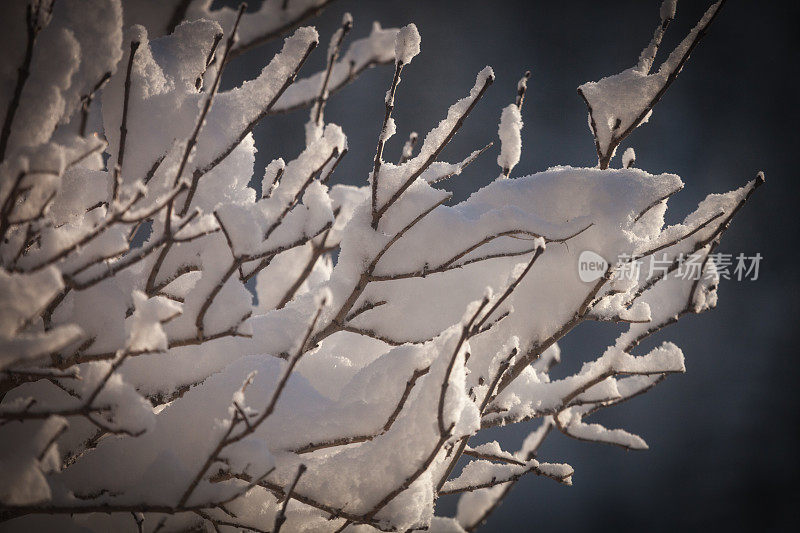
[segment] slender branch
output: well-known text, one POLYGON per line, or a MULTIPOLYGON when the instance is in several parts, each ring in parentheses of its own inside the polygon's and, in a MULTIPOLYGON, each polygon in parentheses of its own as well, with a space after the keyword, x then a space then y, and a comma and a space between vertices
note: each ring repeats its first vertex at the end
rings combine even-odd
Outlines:
POLYGON ((476 330, 480 329, 488 319, 512 293, 532 268, 534 264, 544 251, 544 247, 537 247, 531 259, 521 274, 510 284, 508 286, 501 296, 496 300, 492 306, 480 320, 475 325, 476 330))
POLYGON ((383 256, 403 235, 434 210, 448 200, 452 195, 448 194, 428 208, 423 211, 390 239, 376 255, 360 276, 355 286, 331 322, 314 337, 314 342, 317 343, 328 336, 343 329, 345 322, 345 318, 350 312, 364 291, 371 280, 371 277, 377 264, 383 256))
POLYGON ((303 24, 308 19, 318 16, 333 0, 324 0, 318 5, 309 7, 293 19, 288 21, 284 24, 252 39, 236 46, 231 53, 231 58, 235 57, 249 50, 267 43, 296 28, 303 24))
POLYGON ((238 137, 221 152, 209 163, 203 167, 195 170, 192 177, 192 183, 186 201, 185 206, 189 206, 197 188, 200 178, 215 168, 232 153, 235 148, 240 145, 247 135, 251 133, 256 124, 269 114, 272 108, 283 93, 293 82, 297 74, 310 54, 317 45, 317 42, 310 43, 304 55, 298 63, 291 76, 286 79, 281 87, 275 95, 260 113, 243 128, 238 137))
POLYGON ((337 39, 332 44, 332 49, 328 55, 326 72, 322 83, 317 101, 314 120, 316 124, 321 125, 325 106, 328 99, 328 86, 332 70, 335 63, 339 56, 341 45, 345 36, 349 33, 353 25, 352 18, 347 13, 343 19, 342 23, 335 37, 337 39))
POLYGON ((300 478, 307 468, 304 464, 300 464, 296 475, 286 494, 286 496, 280 509, 275 518, 275 524, 273 529, 273 533, 279 533, 286 519, 286 509, 298 482, 300 478))
POLYGON ((720 0, 719 5, 704 26, 700 28, 673 69, 668 74, 663 84, 649 102, 643 108, 632 123, 620 134, 613 134, 606 151, 603 152, 598 141, 596 124, 592 115, 592 108, 582 91, 579 87, 578 94, 584 99, 590 115, 599 161, 599 167, 606 170, 609 166, 611 158, 619 144, 638 127, 642 124, 649 115, 654 107, 660 100, 681 71, 688 58, 699 42, 707 33, 708 29, 724 6, 727 0, 720 0))
MULTIPOLYGON (((227 63, 230 52, 232 47, 236 41, 236 35, 241 18, 247 7, 247 3, 241 3, 238 10, 234 25, 226 43, 221 61, 210 90, 204 102, 203 107, 196 123, 195 127, 188 140, 175 177, 174 183, 175 187, 181 179, 191 153, 196 143, 205 122, 205 120, 212 106, 214 98, 218 91, 222 73, 227 63)), ((181 211, 181 217, 188 209, 192 197, 188 196, 181 211)), ((196 187, 194 178, 190 190, 190 195, 196 187)))
MULTIPOLYGON (((247 3, 241 3, 239 7, 232 31, 228 38, 220 65, 216 73, 211 89, 207 95, 204 104, 193 131, 188 140, 178 167, 174 181, 176 187, 181 180, 193 148, 205 122, 206 117, 211 108, 215 96, 218 90, 222 73, 226 65, 231 48, 235 42, 237 30, 243 14, 247 7, 247 3)), ((146 292, 149 296, 153 293, 152 289, 155 284, 159 271, 171 248, 172 244, 169 240, 160 253, 150 271, 146 284, 146 292)), ((197 186, 199 176, 193 176, 187 196, 178 215, 184 216, 189 208, 197 186)), ((171 218, 174 204, 170 202, 167 207, 165 215, 164 233, 171 234, 171 218)))
POLYGON ((386 203, 374 212, 372 224, 375 229, 379 221, 383 215, 400 197, 411 185, 434 161, 460 128, 467 117, 484 94, 488 88, 494 81, 494 75, 489 75, 485 79, 483 84, 478 93, 472 100, 465 111, 456 121, 448 133, 428 157, 406 180, 389 199, 386 203))
MULTIPOLYGON (((531 72, 529 70, 524 73, 522 78, 518 82, 517 87, 517 91, 515 99, 515 104, 517 109, 521 111, 524 101, 525 96, 527 91, 527 83, 531 76, 531 72)), ((502 176, 507 179, 510 175, 511 169, 510 167, 503 167, 502 170, 502 176)))
POLYGON ((658 205, 683 189, 683 183, 674 190, 667 193, 663 196, 657 199, 650 204, 635 217, 632 221, 635 223, 642 218, 645 214, 658 205))
MULTIPOLYGON (((131 74, 135 55, 140 45, 140 41, 131 41, 130 48, 129 59, 127 65, 126 76, 124 85, 123 106, 122 116, 120 126, 120 136, 118 153, 116 167, 116 172, 121 174, 123 166, 124 160, 127 136, 128 131, 127 126, 127 122, 129 107, 129 101, 131 85, 131 74)), ((118 189, 115 184, 115 191, 118 189)), ((115 193, 114 198, 117 198, 115 193)))
POLYGON ((172 15, 168 24, 166 33, 167 35, 172 34, 177 27, 185 18, 187 11, 189 7, 193 0, 179 0, 172 15))
POLYGON ((394 106, 394 100, 397 87, 404 64, 398 60, 395 65, 395 70, 389 91, 387 92, 385 100, 385 113, 378 141, 371 180, 372 206, 372 225, 373 229, 377 229, 377 224, 379 220, 377 216, 378 208, 378 181, 382 160, 382 156, 384 145, 387 139, 387 130, 388 126, 394 106))
MULTIPOLYGON (((462 527, 469 533, 471 533, 478 529, 486 521, 493 511, 497 509, 516 483, 516 479, 505 484, 501 493, 495 497, 494 501, 475 521, 470 524, 462 524, 462 527)), ((552 418, 548 418, 543 424, 547 424, 543 431, 543 436, 536 446, 531 449, 528 454, 527 461, 535 458, 537 452, 542 443, 552 430, 553 426, 552 418)))
POLYGON ((469 337, 475 323, 478 317, 489 302, 489 298, 484 298, 479 305, 477 310, 463 327, 461 334, 451 357, 443 380, 439 397, 437 421, 440 435, 444 434, 448 431, 445 427, 444 414, 444 406, 446 397, 446 393, 449 387, 449 380, 457 357, 460 352, 463 345, 469 337))
POLYGON ((450 437, 450 432, 454 428, 454 424, 445 430, 445 433, 441 435, 431 451, 420 466, 399 485, 391 491, 372 508, 369 512, 364 515, 364 518, 371 519, 397 496, 401 493, 406 490, 425 472, 426 472, 446 442, 450 437))
POLYGON ((202 71, 198 76, 195 82, 195 87, 199 90, 202 88, 203 78, 207 70, 213 62, 214 62, 217 48, 223 36, 222 32, 215 35, 202 71))
POLYGON ((110 80, 112 74, 110 71, 105 73, 88 94, 84 95, 81 99, 81 119, 79 127, 79 133, 81 137, 86 137, 86 132, 90 109, 97 92, 110 80))
POLYGON ((281 223, 292 209, 300 200, 305 191, 315 179, 319 177, 324 169, 338 154, 338 148, 334 147, 331 153, 323 162, 320 166, 313 170, 295 194, 291 201, 285 205, 282 211, 276 219, 265 232, 263 240, 267 241, 274 231, 281 223))

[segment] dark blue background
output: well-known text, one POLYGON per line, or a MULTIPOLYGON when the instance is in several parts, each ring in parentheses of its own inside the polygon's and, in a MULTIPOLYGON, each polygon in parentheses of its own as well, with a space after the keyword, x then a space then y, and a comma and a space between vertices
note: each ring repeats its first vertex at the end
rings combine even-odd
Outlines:
MULTIPOLYGON (((798 364, 797 335, 798 271, 797 232, 798 66, 796 29, 800 10, 794 2, 730 1, 648 122, 622 145, 636 148, 637 165, 651 172, 677 172, 687 185, 670 203, 670 222, 677 221, 708 193, 735 189, 764 169, 768 181, 735 220, 719 251, 763 255, 759 281, 722 281, 719 308, 701 316, 688 317, 657 338, 675 340, 685 351, 688 373, 672 377, 645 396, 600 414, 598 421, 643 435, 652 450, 633 452, 551 436, 541 450, 543 460, 570 462, 576 470, 572 489, 533 476, 521 481, 483 531, 568 531, 783 530, 796 521, 800 499, 798 487, 798 364)), ((303 70, 307 74, 324 67, 324 49, 345 10, 356 19, 351 39, 368 35, 373 19, 388 27, 415 22, 422 36, 422 52, 403 73, 394 113, 399 132, 386 146, 386 158, 395 160, 409 131, 426 132, 444 116, 449 105, 466 94, 483 65, 492 65, 498 78, 442 157, 453 162, 495 138, 501 108, 513 100, 517 78, 527 69, 534 71, 523 112, 523 156, 513 175, 525 175, 558 164, 593 166, 597 162, 582 100, 575 93, 577 85, 632 67, 658 21, 659 0, 530 2, 526 1, 378 1, 338 0, 313 22, 320 29, 322 45, 303 70)), ((333 179, 350 184, 366 183, 383 114, 383 97, 392 76, 389 67, 373 69, 330 101, 325 118, 342 126, 348 135, 350 150, 333 179)), ((302 146, 305 110, 290 115, 270 118, 256 129, 258 183, 265 165, 274 157, 293 158, 302 146)), ((616 332, 607 325, 583 325, 561 343, 565 360, 557 376, 576 370, 581 362, 598 354, 616 332)), ((497 176, 496 147, 448 185, 459 201, 497 176)), ((279 46, 274 43, 238 57, 226 72, 226 88, 256 75, 279 46)), ((684 0, 667 35, 660 59, 695 25, 710 1, 684 0)), ((522 424, 492 434, 514 450, 532 426, 522 424)), ((455 502, 444 500, 439 507, 452 513, 455 502)))

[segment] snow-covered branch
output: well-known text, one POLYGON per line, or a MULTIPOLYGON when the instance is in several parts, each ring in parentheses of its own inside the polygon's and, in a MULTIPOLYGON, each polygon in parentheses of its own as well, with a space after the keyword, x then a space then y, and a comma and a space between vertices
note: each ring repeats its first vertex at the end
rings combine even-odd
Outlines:
POLYGON ((328 41, 324 71, 297 79, 321 37, 303 22, 330 3, 326 0, 266 0, 258 10, 213 9, 211 0, 176 0, 122 5, 118 0, 10 2, 0 24, 8 44, 0 77, 0 520, 14 530, 30 529, 33 515, 60 530, 74 522, 89 530, 179 531, 205 527, 254 531, 473 531, 483 523, 521 477, 530 473, 570 485, 574 468, 539 458, 540 446, 550 432, 635 449, 647 448, 641 437, 585 421, 598 410, 633 399, 684 368, 682 351, 669 341, 643 352, 642 343, 680 318, 716 306, 719 274, 714 251, 737 213, 764 181, 763 174, 735 191, 709 196, 679 224, 665 225, 667 202, 684 187, 679 177, 634 169, 635 153, 627 152, 621 169, 607 168, 617 146, 647 118, 724 3, 715 4, 655 74, 649 74, 664 33, 675 14, 675 1, 663 2, 660 23, 634 69, 579 88, 588 105, 600 168, 558 167, 512 179, 523 150, 521 111, 531 73, 518 80, 514 102, 499 111, 500 123, 476 125, 499 134, 499 177, 458 204, 441 186, 494 146, 490 138, 454 163, 439 160, 443 150, 468 119, 496 78, 490 66, 479 72, 469 93, 448 108, 443 119, 427 133, 410 135, 398 158, 385 156, 385 144, 396 131, 394 108, 403 103, 401 79, 423 44, 415 25, 386 30, 376 23, 368 37, 348 42, 345 38, 355 20, 347 13, 328 41), (391 63, 374 158, 361 187, 337 184, 335 170, 349 149, 345 131, 325 119, 326 102, 368 67, 391 63), (296 156, 275 159, 264 170, 260 195, 253 188, 256 123, 302 107, 311 107, 296 156), (572 329, 589 320, 625 324, 618 338, 573 375, 551 380, 550 371, 562 358, 557 342, 572 329), (283 46, 256 77, 231 90, 221 90, 226 63, 238 53, 287 33, 283 46), (504 451, 498 443, 476 444, 485 428, 541 419, 517 452, 504 451), (597 277, 583 282, 577 272, 581 251, 591 251, 603 261, 597 277), (446 494, 462 494, 455 519, 434 516, 436 499, 446 494), (625 275, 634 262, 658 257, 663 269, 625 275), (680 272, 687 263, 695 264, 696 278, 680 272))

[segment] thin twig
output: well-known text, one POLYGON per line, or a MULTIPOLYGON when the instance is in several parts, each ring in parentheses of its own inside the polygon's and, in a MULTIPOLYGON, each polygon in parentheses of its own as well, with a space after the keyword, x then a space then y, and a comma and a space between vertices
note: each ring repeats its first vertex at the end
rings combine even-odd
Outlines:
POLYGON ((286 494, 286 496, 280 509, 275 519, 275 524, 273 529, 273 533, 279 533, 286 519, 286 511, 289 501, 296 486, 300 478, 307 468, 304 464, 300 464, 296 475, 286 494))

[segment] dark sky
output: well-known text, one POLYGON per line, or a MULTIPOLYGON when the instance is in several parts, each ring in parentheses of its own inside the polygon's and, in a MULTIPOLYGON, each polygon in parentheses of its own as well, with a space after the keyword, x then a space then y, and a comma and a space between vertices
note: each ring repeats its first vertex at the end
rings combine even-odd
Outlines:
MULTIPOLYGON (((652 172, 675 172, 687 183, 684 191, 670 201, 671 222, 677 221, 708 193, 735 189, 764 169, 768 180, 734 222, 719 251, 764 256, 758 281, 722 281, 719 308, 700 316, 687 317, 656 340, 673 340, 685 350, 688 373, 672 377, 643 397, 600 414, 596 421, 642 434, 652 449, 636 453, 552 436, 541 450, 543 460, 571 463, 576 471, 572 489, 532 476, 519 484, 483 531, 661 531, 694 530, 764 531, 788 529, 798 512, 798 413, 800 381, 797 344, 798 262, 798 177, 793 160, 798 152, 798 67, 796 27, 800 9, 795 2, 730 0, 649 121, 621 147, 635 146, 638 166, 652 172)), ((513 175, 520 176, 560 164, 594 166, 596 160, 584 105, 575 92, 577 85, 632 67, 658 21, 658 0, 533 2, 529 1, 392 1, 338 0, 315 22, 325 44, 346 10, 355 16, 354 38, 366 36, 374 19, 389 27, 415 22, 422 36, 422 52, 403 73, 394 114, 399 131, 386 148, 387 158, 395 159, 409 131, 426 132, 443 117, 449 105, 466 94, 482 66, 492 65, 498 78, 442 157, 453 162, 495 138, 501 108, 512 101, 517 79, 527 69, 534 71, 523 112, 523 156, 513 175)), ((352 184, 365 183, 373 156, 391 70, 375 68, 331 100, 325 118, 341 125, 349 136, 350 153, 338 168, 335 179, 352 184)), ((305 111, 269 119, 256 129, 257 175, 273 157, 293 158, 302 144, 305 111)), ((611 326, 582 326, 561 343, 565 360, 560 376, 600 352, 616 333, 611 326)), ((496 148, 447 185, 460 200, 497 176, 496 148)), ((682 0, 661 54, 682 39, 710 3, 703 0, 682 0)), ((272 44, 242 56, 226 71, 228 88, 256 74, 276 49, 272 44)), ((533 426, 522 425, 491 434, 514 449, 533 426)), ((324 52, 318 51, 303 71, 308 73, 324 66, 324 52)), ((442 501, 442 510, 453 511, 453 502, 442 501)))

